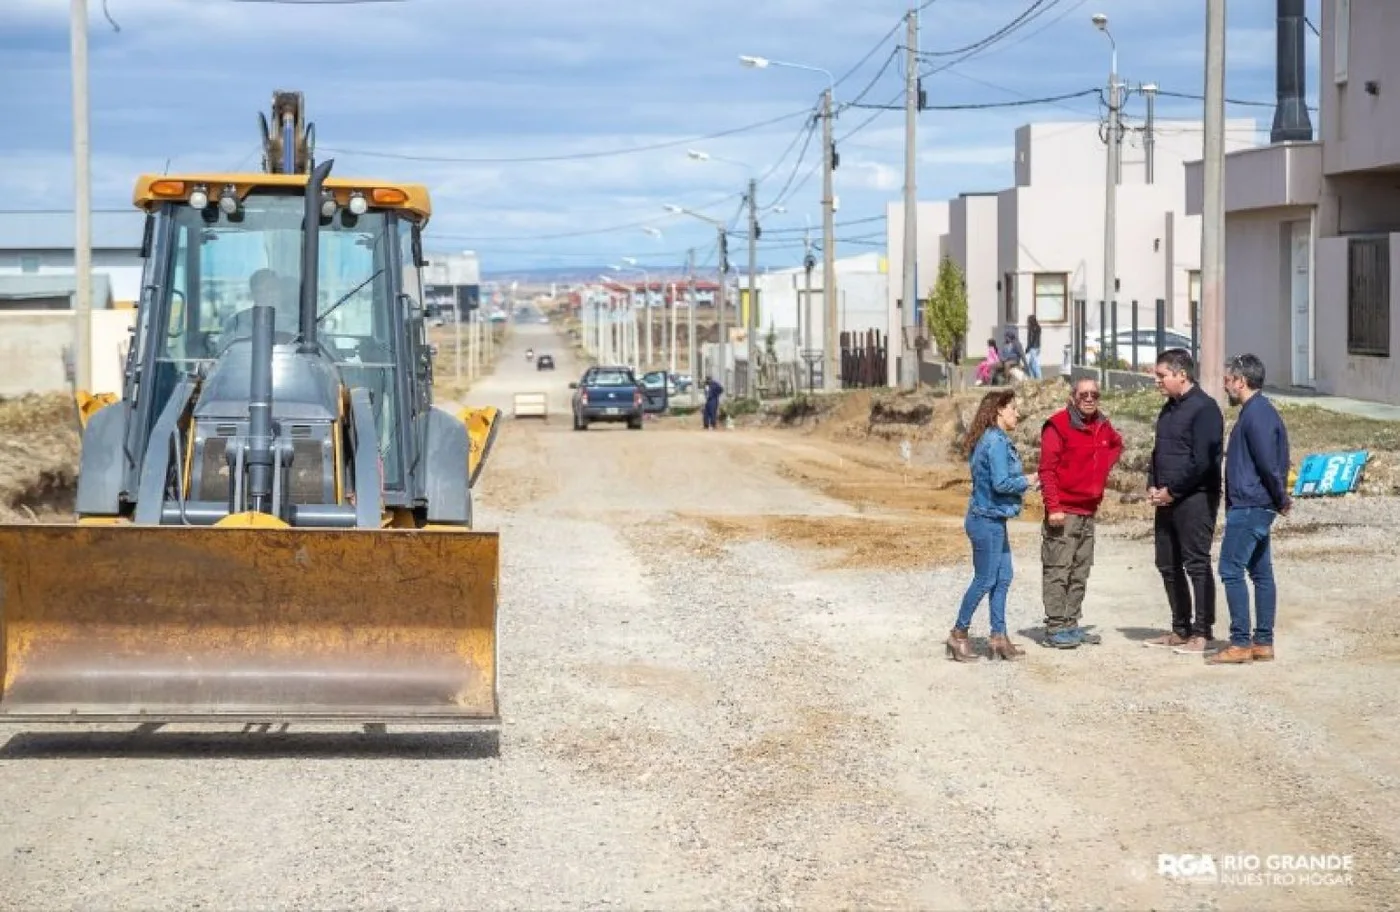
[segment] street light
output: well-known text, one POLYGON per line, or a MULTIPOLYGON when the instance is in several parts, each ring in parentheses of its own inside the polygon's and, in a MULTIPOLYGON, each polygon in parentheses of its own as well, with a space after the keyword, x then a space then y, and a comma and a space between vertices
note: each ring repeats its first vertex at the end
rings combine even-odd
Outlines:
MULTIPOLYGON (((1101 12, 1091 16, 1091 23, 1108 38, 1111 46, 1111 60, 1108 91, 1108 121, 1106 154, 1105 218, 1103 260, 1103 308, 1100 313, 1101 325, 1107 319, 1110 311, 1116 314, 1116 188, 1119 181, 1120 105, 1116 42, 1108 28, 1108 17, 1101 12)), ((1105 376, 1107 351, 1101 351, 1098 355, 1101 377, 1105 376)))
POLYGON ((743 168, 749 173, 745 198, 748 210, 748 304, 745 325, 747 375, 745 385, 748 393, 752 393, 757 384, 758 295, 756 286, 757 264, 757 241, 760 232, 757 213, 756 180, 753 176, 755 169, 746 162, 715 156, 703 151, 691 149, 687 153, 690 158, 702 161, 717 161, 743 168))
POLYGON ((835 165, 832 121, 835 113, 834 104, 835 79, 831 71, 818 67, 749 55, 740 55, 739 60, 743 66, 754 69, 766 69, 773 66, 806 70, 824 74, 828 80, 828 86, 823 96, 822 108, 823 132, 823 254, 824 336, 825 365, 823 373, 824 389, 830 392, 838 391, 840 367, 836 341, 839 333, 835 269, 834 210, 833 174, 835 165))
MULTIPOLYGON (((719 372, 724 386, 728 386, 727 363, 728 352, 724 312, 726 295, 727 251, 726 229, 723 222, 697 212, 672 204, 664 204, 663 208, 670 213, 688 215, 708 223, 716 228, 718 237, 719 280, 716 295, 716 308, 718 316, 718 352, 720 365, 719 372)), ((689 306, 688 321, 689 338, 688 345, 688 362, 692 375, 696 373, 695 369, 697 352, 695 319, 696 303, 693 299, 689 306)))
MULTIPOLYGON (((638 259, 631 257, 622 257, 623 262, 627 263, 631 269, 642 274, 644 281, 644 306, 643 310, 647 325, 645 366, 650 367, 653 360, 653 345, 652 332, 650 286, 649 272, 638 265, 638 259)), ((623 271, 618 267, 609 267, 619 271, 623 271)))

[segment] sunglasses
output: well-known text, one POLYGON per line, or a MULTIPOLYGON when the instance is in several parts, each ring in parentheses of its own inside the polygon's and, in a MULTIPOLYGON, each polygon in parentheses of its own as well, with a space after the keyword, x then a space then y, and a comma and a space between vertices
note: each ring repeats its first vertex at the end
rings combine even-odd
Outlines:
POLYGON ((1101 396, 1100 392, 1094 391, 1084 391, 1076 394, 1076 398, 1080 400, 1092 401, 1096 401, 1100 400, 1101 396))

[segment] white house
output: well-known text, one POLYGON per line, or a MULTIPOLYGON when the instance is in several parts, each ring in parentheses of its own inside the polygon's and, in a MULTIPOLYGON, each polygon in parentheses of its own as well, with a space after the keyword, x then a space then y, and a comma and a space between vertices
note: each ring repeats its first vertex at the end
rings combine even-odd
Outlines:
POLYGON ((966 288, 968 311, 968 332, 961 351, 976 354, 980 349, 975 345, 969 349, 968 340, 981 340, 995 334, 1001 324, 998 293, 998 262, 999 252, 997 223, 999 206, 998 193, 962 193, 950 202, 948 239, 945 244, 946 254, 962 271, 966 288))
MULTIPOLYGON (((998 321, 1003 326, 1016 326, 1024 342, 1027 317, 1034 313, 1043 327, 1042 367, 1058 364, 1070 342, 1075 300, 1086 301, 1086 327, 1096 336, 1100 325, 1100 300, 1117 302, 1108 312, 1108 324, 1121 332, 1131 328, 1134 301, 1141 330, 1155 327, 1157 299, 1163 300, 1168 328, 1190 327, 1190 301, 1199 298, 1200 218, 1187 215, 1183 163, 1200 155, 1204 133, 1200 121, 1156 121, 1149 166, 1148 146, 1138 134, 1128 134, 1122 143, 1120 181, 1116 189, 1115 248, 1116 288, 1104 292, 1104 265, 1106 148, 1098 123, 1053 122, 1022 125, 1015 135, 1015 186, 998 193, 996 286, 999 298, 998 321)), ((1241 149, 1256 145, 1256 123, 1248 118, 1226 121, 1226 148, 1241 149)), ((971 349, 980 350, 981 340, 969 339, 971 349)))
MULTIPOLYGON (((1322 4, 1318 140, 1281 142, 1227 155, 1224 178, 1226 218, 1225 317, 1227 354, 1249 350, 1264 360, 1270 385, 1309 387, 1326 394, 1400 405, 1400 320, 1395 319, 1400 289, 1391 277, 1400 271, 1400 61, 1393 50, 1400 37, 1400 5, 1391 0, 1342 0, 1322 4)), ((1188 212, 1199 214, 1203 203, 1201 162, 1187 164, 1188 212)))
MULTIPOLYGON (((888 384, 895 385, 898 381, 899 360, 907 348, 912 351, 912 339, 905 340, 903 303, 904 285, 903 254, 904 222, 904 205, 902 199, 887 204, 886 223, 886 247, 889 266, 888 273, 887 304, 888 317, 885 330, 889 335, 889 350, 887 364, 888 384)), ((915 276, 918 301, 926 301, 936 281, 938 265, 947 249, 950 218, 950 204, 946 201, 919 201, 916 206, 916 229, 915 276)))

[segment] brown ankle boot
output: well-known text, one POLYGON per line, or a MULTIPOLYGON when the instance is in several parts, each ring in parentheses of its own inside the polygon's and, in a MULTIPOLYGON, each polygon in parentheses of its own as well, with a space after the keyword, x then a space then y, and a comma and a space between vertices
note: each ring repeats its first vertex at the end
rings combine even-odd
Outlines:
POLYGON ((976 662, 981 658, 973 652, 970 643, 967 630, 953 627, 945 644, 948 658, 961 662, 976 662))
POLYGON ((992 635, 989 639, 989 657, 993 659, 1012 660, 1020 656, 1024 655, 1025 651, 1011 642, 1008 636, 1002 635, 992 635))

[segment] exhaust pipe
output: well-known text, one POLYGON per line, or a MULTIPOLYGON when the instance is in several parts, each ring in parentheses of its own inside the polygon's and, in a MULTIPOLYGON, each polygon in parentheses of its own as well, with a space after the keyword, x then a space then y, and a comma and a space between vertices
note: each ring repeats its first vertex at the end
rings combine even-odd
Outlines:
POLYGON ((305 354, 318 353, 317 327, 320 210, 323 184, 333 168, 334 160, 330 159, 317 166, 312 172, 307 184, 305 197, 300 308, 300 329, 301 341, 298 351, 305 354))
POLYGON ((1305 60, 1304 29, 1305 11, 1304 0, 1277 0, 1276 37, 1276 82, 1277 104, 1271 132, 1271 143, 1312 141, 1313 133, 1305 101, 1305 60))
MULTIPOLYGON (((274 508, 276 454, 272 426, 273 358, 275 319, 274 307, 258 303, 253 308, 253 325, 249 408, 248 481, 249 508, 255 512, 272 513, 274 508)), ((321 189, 333 165, 333 159, 317 167, 309 179, 305 194, 300 308, 301 352, 316 353, 318 349, 316 334, 321 189)))
POLYGON ((270 514, 272 507, 274 454, 272 432, 272 393, 273 379, 272 362, 274 338, 274 307, 264 304, 256 304, 253 308, 252 353, 249 410, 249 441, 248 464, 249 502, 252 511, 270 514))

